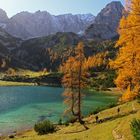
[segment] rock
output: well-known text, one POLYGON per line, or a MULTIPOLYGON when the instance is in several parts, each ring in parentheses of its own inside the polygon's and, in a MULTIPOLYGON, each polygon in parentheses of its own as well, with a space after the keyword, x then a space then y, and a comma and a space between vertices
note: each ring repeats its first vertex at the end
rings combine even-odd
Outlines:
POLYGON ((95 19, 94 23, 87 28, 85 32, 86 37, 90 39, 94 39, 105 40, 114 38, 118 36, 117 29, 121 18, 123 13, 124 8, 120 1, 115 1, 110 3, 105 7, 105 8, 101 10, 101 12, 99 13, 95 19))
POLYGON ((18 132, 14 131, 12 132, 7 136, 10 138, 15 138, 15 137, 17 133, 18 132))
POLYGON ((0 27, 4 28, 7 32, 14 36, 24 39, 27 39, 32 38, 45 36, 59 32, 72 32, 77 33, 82 32, 91 24, 92 24, 95 18, 92 14, 81 14, 75 15, 69 14, 57 15, 59 16, 52 15, 46 11, 38 11, 34 13, 26 12, 21 12, 9 19, 7 16, 6 12, 1 9, 0 10, 0 27))
POLYGON ((9 135, 9 138, 14 138, 16 136, 12 135, 9 135))
POLYGON ((8 21, 8 17, 6 12, 4 10, 0 9, 0 23, 3 22, 7 22, 8 21))

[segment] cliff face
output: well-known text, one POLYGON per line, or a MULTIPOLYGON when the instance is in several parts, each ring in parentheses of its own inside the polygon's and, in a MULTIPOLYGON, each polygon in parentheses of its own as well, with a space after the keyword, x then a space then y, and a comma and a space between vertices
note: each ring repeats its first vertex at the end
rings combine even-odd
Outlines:
POLYGON ((12 17, 13 18, 8 19, 6 12, 1 9, 0 12, 0 27, 4 28, 7 32, 14 36, 19 37, 23 39, 46 36, 52 34, 54 34, 58 32, 72 32, 76 33, 83 32, 89 25, 93 23, 95 17, 91 14, 82 14, 76 15, 68 14, 60 15, 56 16, 52 15, 46 11, 38 11, 34 13, 24 12, 19 13, 12 17))
POLYGON ((121 19, 124 8, 122 4, 120 3, 122 2, 119 2, 115 1, 110 3, 103 9, 101 11, 97 16, 95 19, 94 23, 87 28, 85 32, 85 36, 86 34, 87 38, 98 39, 104 40, 113 38, 117 36, 118 36, 117 30, 120 20, 121 19))
POLYGON ((8 17, 6 12, 4 10, 0 9, 0 22, 4 22, 8 21, 8 17))

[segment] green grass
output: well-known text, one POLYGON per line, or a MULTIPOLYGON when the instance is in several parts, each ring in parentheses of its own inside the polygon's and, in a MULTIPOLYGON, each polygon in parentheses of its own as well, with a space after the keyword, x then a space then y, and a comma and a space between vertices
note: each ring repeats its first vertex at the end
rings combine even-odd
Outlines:
POLYGON ((116 118, 106 121, 100 124, 93 123, 95 122, 95 117, 96 116, 92 115, 84 119, 88 122, 87 125, 90 128, 86 131, 84 131, 84 127, 79 124, 80 123, 71 124, 68 126, 59 126, 59 131, 55 132, 56 133, 40 136, 38 135, 32 130, 18 135, 14 140, 58 140, 114 140, 114 133, 115 131, 115 135, 123 136, 124 140, 134 140, 133 136, 132 135, 130 127, 130 123, 133 119, 134 118, 140 118, 140 104, 135 100, 136 101, 129 102, 118 106, 113 108, 109 109, 103 111, 98 114, 100 120, 108 117, 117 116, 116 118), (117 112, 117 108, 119 107, 120 109, 120 116, 118 116, 117 112), (138 110, 137 112, 132 114, 130 113, 133 109, 138 110), (126 114, 123 116, 121 115, 126 114))

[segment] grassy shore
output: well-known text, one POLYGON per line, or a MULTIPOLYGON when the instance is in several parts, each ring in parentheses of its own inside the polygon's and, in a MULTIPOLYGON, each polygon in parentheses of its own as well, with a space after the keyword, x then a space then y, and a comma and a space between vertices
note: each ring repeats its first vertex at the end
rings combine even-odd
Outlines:
MULTIPOLYGON (((10 76, 13 76, 25 77, 28 76, 30 78, 34 78, 44 75, 48 75, 49 73, 48 72, 44 72, 40 71, 41 72, 36 72, 28 70, 25 70, 19 69, 17 70, 16 70, 14 75, 8 75, 10 78, 10 76)), ((19 82, 7 81, 0 80, 0 86, 31 86, 35 85, 35 83, 25 82, 21 82, 23 81, 19 82)), ((6 75, 8 74, 2 73, 0 73, 0 77, 1 79, 6 76, 8 76, 6 75)))
POLYGON ((1 81, 0 79, 0 86, 33 86, 34 84, 35 83, 31 83, 19 82, 15 82, 5 81, 1 81))
POLYGON ((29 78, 40 77, 38 76, 48 75, 49 73, 50 72, 38 71, 38 72, 27 70, 23 69, 25 70, 21 69, 17 69, 19 70, 14 70, 14 73, 12 74, 2 73, 1 71, 0 76, 0 77, 9 76, 17 76, 15 75, 20 76, 28 76, 29 78))
POLYGON ((99 124, 95 123, 95 115, 92 115, 86 118, 85 119, 89 128, 89 129, 85 131, 84 127, 79 124, 80 123, 71 124, 68 126, 59 126, 58 125, 59 129, 56 133, 41 136, 37 135, 35 131, 34 133, 34 130, 28 131, 17 135, 14 139, 15 140, 61 140, 134 140, 134 139, 131 133, 130 126, 130 122, 134 119, 132 118, 136 118, 140 119, 140 104, 135 100, 136 101, 129 102, 110 109, 105 110, 96 115, 98 115, 100 119, 111 118, 99 124), (120 109, 120 114, 117 113, 117 108, 119 107, 120 109))

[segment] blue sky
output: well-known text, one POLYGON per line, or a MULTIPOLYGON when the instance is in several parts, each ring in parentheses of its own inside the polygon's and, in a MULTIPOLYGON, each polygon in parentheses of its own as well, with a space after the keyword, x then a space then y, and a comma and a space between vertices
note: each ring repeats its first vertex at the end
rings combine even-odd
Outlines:
MULTIPOLYGON (((0 8, 4 9, 7 13, 10 18, 12 16, 19 12, 24 11, 34 12, 40 10, 42 11, 45 10, 55 15, 69 13, 77 14, 87 13, 92 13, 95 15, 108 3, 114 0, 0 0, 0 8)), ((124 0, 117 0, 120 1, 123 3, 124 3, 124 0)))

